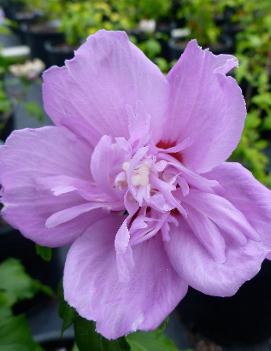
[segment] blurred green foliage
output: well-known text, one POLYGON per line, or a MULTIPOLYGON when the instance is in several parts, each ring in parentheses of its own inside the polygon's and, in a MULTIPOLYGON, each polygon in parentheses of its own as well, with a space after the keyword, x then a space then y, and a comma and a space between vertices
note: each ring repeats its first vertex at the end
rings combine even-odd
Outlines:
POLYGON ((183 0, 176 16, 180 19, 184 19, 186 24, 190 30, 191 38, 196 38, 201 45, 208 45, 212 44, 217 43, 221 28, 217 26, 215 21, 218 16, 222 16, 223 12, 223 7, 218 2, 211 0, 183 0))
POLYGON ((15 316, 12 309, 17 303, 23 300, 33 298, 37 293, 41 291, 48 295, 52 294, 50 288, 35 280, 28 276, 20 262, 16 259, 10 258, 0 264, 0 351, 42 351, 41 347, 33 340, 27 321, 24 315, 19 315, 15 316))
MULTIPOLYGON (((12 105, 10 100, 6 93, 3 80, 0 80, 0 133, 2 129, 3 130, 7 122, 10 117, 12 109, 12 105)), ((1 75, 0 77, 1 79, 1 75)))
POLYGON ((6 91, 5 93, 4 85, 3 81, 0 81, 0 114, 8 114, 11 110, 11 103, 7 96, 6 91))
MULTIPOLYGON (((60 29, 64 31, 68 43, 75 46, 77 45, 89 35, 102 28, 110 30, 122 29, 128 31, 134 29, 140 20, 141 19, 158 19, 168 14, 171 7, 171 0, 129 0, 114 0, 102 1, 98 0, 86 1, 67 1, 61 6, 59 11, 58 3, 53 0, 48 0, 46 13, 58 13, 60 21, 60 29), (52 7, 54 7, 54 11, 52 11, 52 7)), ((159 45, 157 41, 155 45, 159 45)))
POLYGON ((271 136, 271 94, 270 90, 271 76, 271 2, 267 0, 255 1, 251 0, 243 1, 238 0, 237 5, 231 2, 232 10, 232 23, 238 26, 239 30, 236 36, 236 54, 239 59, 240 65, 236 73, 236 78, 243 88, 248 111, 248 115, 244 132, 239 147, 236 151, 233 156, 241 159, 244 164, 253 171, 254 175, 271 187, 271 176, 266 171, 268 160, 263 151, 268 145, 269 140, 271 136))
POLYGON ((112 6, 116 8, 123 16, 127 15, 127 9, 129 8, 128 14, 130 21, 134 22, 138 22, 142 19, 150 19, 159 20, 160 18, 167 17, 170 13, 172 4, 172 0, 118 0, 120 1, 114 0, 109 0, 112 6))
POLYGON ((129 28, 129 22, 122 16, 107 2, 102 2, 98 0, 95 0, 91 2, 75 2, 77 3, 70 2, 66 4, 65 9, 60 18, 60 29, 64 31, 67 41, 71 45, 76 46, 89 35, 94 33, 99 28, 110 30, 121 28, 129 28))

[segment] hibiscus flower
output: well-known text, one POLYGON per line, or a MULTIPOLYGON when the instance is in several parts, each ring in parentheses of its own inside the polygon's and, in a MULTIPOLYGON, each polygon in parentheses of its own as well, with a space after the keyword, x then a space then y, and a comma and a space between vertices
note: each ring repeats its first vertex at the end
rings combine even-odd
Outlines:
POLYGON ((131 43, 124 32, 99 31, 88 39, 62 67, 52 67, 44 73, 43 96, 45 109, 56 126, 14 131, 0 151, 0 179, 2 187, 3 218, 37 244, 53 247, 71 245, 66 261, 64 275, 64 295, 67 302, 76 309, 81 316, 96 321, 97 331, 111 340, 137 330, 150 330, 156 328, 184 297, 189 286, 214 296, 232 296, 244 282, 252 278, 260 269, 262 261, 268 256, 271 243, 270 227, 271 213, 271 192, 258 182, 249 171, 237 163, 225 162, 239 142, 246 114, 245 102, 237 82, 226 73, 238 64, 232 55, 214 55, 208 50, 202 50, 195 40, 189 42, 181 58, 166 76, 131 43))

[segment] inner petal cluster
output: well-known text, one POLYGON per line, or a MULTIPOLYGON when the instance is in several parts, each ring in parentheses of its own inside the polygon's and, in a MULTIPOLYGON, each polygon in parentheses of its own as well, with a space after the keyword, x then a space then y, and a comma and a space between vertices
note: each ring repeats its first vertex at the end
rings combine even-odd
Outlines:
POLYGON ((180 171, 172 164, 168 161, 163 159, 157 151, 148 149, 140 148, 129 160, 125 160, 120 166, 120 171, 116 176, 114 180, 114 187, 118 190, 126 192, 126 196, 132 201, 133 200, 140 207, 149 207, 162 212, 167 212, 178 208, 182 210, 180 203, 180 197, 187 194, 189 191, 189 186, 186 181, 182 176, 180 171), (143 157, 138 157, 141 153, 143 157))
POLYGON ((181 150, 190 144, 188 139, 178 144, 161 142, 155 145, 150 142, 146 145, 140 141, 122 138, 112 138, 104 136, 97 145, 92 156, 91 166, 93 177, 96 182, 96 186, 103 198, 107 198, 106 207, 114 211, 119 211, 127 215, 126 223, 130 233, 132 244, 137 244, 161 232, 163 239, 168 241, 170 225, 178 225, 177 216, 187 217, 187 210, 185 204, 186 199, 192 190, 200 190, 212 192, 216 182, 206 179, 186 168, 182 162, 181 150), (107 160, 108 165, 104 167, 107 160))

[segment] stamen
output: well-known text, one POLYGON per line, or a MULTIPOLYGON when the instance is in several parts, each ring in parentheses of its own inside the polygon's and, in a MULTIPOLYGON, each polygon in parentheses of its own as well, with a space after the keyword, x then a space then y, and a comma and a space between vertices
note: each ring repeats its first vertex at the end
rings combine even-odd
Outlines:
POLYGON ((127 161, 122 164, 122 169, 126 172, 127 172, 130 166, 130 162, 127 161))
POLYGON ((148 164, 147 163, 143 163, 135 170, 133 175, 132 178, 132 184, 135 186, 147 186, 149 183, 149 173, 150 173, 148 164))

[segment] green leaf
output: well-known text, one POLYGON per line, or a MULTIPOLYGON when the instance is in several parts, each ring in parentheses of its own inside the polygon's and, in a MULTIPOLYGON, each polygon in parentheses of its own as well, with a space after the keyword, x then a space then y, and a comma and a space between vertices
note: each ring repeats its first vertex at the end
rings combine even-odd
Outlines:
POLYGON ((113 341, 109 341, 96 332, 95 327, 95 323, 91 321, 86 320, 77 315, 74 322, 75 338, 76 343, 80 351, 129 351, 130 348, 124 337, 113 341))
POLYGON ((0 291, 2 292, 2 296, 0 300, 3 305, 4 295, 5 297, 5 305, 9 307, 13 306, 17 302, 21 300, 28 299, 32 298, 37 292, 43 289, 46 290, 44 286, 39 282, 33 279, 27 275, 21 263, 17 259, 10 258, 0 264, 0 291))
POLYGON ((138 332, 128 335, 126 339, 131 348, 131 351, 179 351, 175 344, 167 337, 163 334, 164 326, 163 326, 158 329, 152 332, 138 332))
POLYGON ((82 318, 76 312, 64 299, 63 286, 61 285, 58 290, 59 306, 59 315, 63 321, 61 333, 62 336, 64 332, 70 325, 74 324, 75 338, 76 344, 79 351, 129 351, 130 349, 124 337, 118 340, 110 341, 104 338, 99 334, 95 330, 95 323, 82 318))
POLYGON ((9 28, 5 25, 0 25, 0 35, 10 35, 10 31, 9 28))
POLYGON ((1 298, 1 292, 0 295, 0 320, 4 320, 3 319, 11 316, 12 315, 12 311, 11 308, 10 308, 6 305, 2 303, 1 298))
POLYGON ((103 351, 127 351, 131 350, 130 347, 125 338, 120 338, 116 340, 112 341, 102 338, 103 340, 102 345, 103 343, 103 351))
POLYGON ((13 316, 3 319, 1 317, 0 324, 0 350, 3 351, 42 351, 42 349, 32 338, 31 333, 26 320, 24 316, 20 315, 15 317, 13 316))
POLYGON ((169 320, 167 320, 155 331, 150 333, 138 332, 130 335, 125 338, 121 338, 116 340, 108 340, 98 333, 97 334, 95 324, 93 321, 89 321, 79 316, 73 308, 68 305, 64 299, 62 286, 61 286, 58 293, 60 305, 59 306, 59 315, 63 320, 62 333, 72 324, 74 324, 75 340, 76 344, 73 351, 130 351, 180 351, 171 340, 163 334, 169 320))
POLYGON ((36 244, 36 252, 44 261, 49 262, 51 261, 52 257, 52 249, 48 247, 41 246, 36 244))
POLYGON ((74 322, 75 340, 78 347, 80 351, 90 351, 88 350, 97 351, 101 351, 102 349, 102 341, 101 336, 96 333, 95 330, 95 326, 93 322, 90 322, 78 316, 74 322))
POLYGON ((269 92, 266 92, 256 95, 252 98, 252 102, 253 102, 262 108, 266 108, 271 106, 271 93, 269 92))
POLYGON ((33 280, 33 282, 35 285, 37 291, 41 292, 50 297, 54 296, 54 292, 53 291, 49 286, 45 285, 39 281, 37 280, 33 280))
POLYGON ((58 311, 60 318, 61 316, 62 322, 61 335, 62 337, 66 329, 70 326, 71 326, 75 319, 76 313, 74 309, 70 306, 68 304, 64 299, 64 297, 63 288, 62 283, 58 290, 58 294, 59 306, 58 311))

